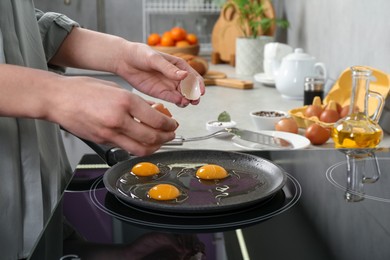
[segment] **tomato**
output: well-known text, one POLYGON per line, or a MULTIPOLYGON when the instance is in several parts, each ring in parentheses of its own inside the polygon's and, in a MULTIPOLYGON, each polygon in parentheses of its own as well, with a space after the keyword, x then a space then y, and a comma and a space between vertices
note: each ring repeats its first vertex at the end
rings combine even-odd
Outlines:
POLYGON ((305 134, 306 138, 308 138, 313 145, 320 145, 325 143, 330 138, 331 134, 330 130, 319 125, 314 123, 307 128, 305 134))
POLYGON ((275 124, 275 130, 278 131, 288 132, 297 134, 298 132, 298 126, 296 122, 293 118, 283 118, 275 124))

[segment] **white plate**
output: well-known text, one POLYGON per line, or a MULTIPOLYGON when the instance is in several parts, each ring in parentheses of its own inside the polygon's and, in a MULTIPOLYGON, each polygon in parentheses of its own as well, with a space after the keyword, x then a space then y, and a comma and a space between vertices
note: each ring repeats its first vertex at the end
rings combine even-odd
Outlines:
MULTIPOLYGON (((310 145, 310 141, 306 137, 296 134, 286 132, 278 131, 267 131, 263 130, 265 131, 257 131, 257 132, 265 134, 276 137, 282 138, 287 140, 290 141, 293 146, 293 148, 288 148, 291 149, 302 149, 306 148, 310 145)), ((242 148, 257 150, 262 149, 270 150, 281 149, 286 149, 284 148, 278 148, 260 144, 248 141, 243 140, 236 136, 232 138, 233 143, 238 146, 242 148)))
POLYGON ((257 73, 259 74, 255 74, 254 77, 255 81, 256 81, 265 85, 274 86, 275 86, 275 82, 273 78, 268 77, 265 73, 257 73))

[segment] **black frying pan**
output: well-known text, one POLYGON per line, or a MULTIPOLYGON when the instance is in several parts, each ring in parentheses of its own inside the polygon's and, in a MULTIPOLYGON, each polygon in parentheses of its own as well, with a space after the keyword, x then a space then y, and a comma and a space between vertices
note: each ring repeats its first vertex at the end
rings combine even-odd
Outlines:
POLYGON ((110 164, 119 158, 121 161, 115 164, 104 174, 103 181, 105 186, 109 192, 129 204, 142 208, 163 212, 200 214, 235 210, 251 206, 272 196, 284 187, 287 177, 283 169, 277 165, 265 159, 253 155, 235 152, 208 150, 180 150, 156 153, 149 156, 142 157, 126 158, 127 154, 120 150, 108 151, 102 150, 100 146, 92 146, 87 142, 94 150, 110 164), (173 184, 189 196, 185 201, 178 203, 158 201, 144 197, 140 199, 132 197, 133 193, 129 186, 123 187, 119 179, 130 172, 131 168, 139 162, 150 162, 163 165, 184 164, 196 165, 207 164, 218 164, 230 172, 234 171, 234 174, 218 183, 201 183, 191 172, 183 177, 177 178, 178 169, 174 169, 159 179, 145 182, 134 179, 130 181, 130 186, 140 184, 145 185, 163 183, 173 184))

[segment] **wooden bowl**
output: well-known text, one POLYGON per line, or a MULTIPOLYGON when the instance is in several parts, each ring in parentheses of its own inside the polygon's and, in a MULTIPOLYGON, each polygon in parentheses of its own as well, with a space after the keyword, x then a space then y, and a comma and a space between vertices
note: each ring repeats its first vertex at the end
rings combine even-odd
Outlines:
POLYGON ((179 53, 184 53, 193 55, 197 56, 199 53, 200 49, 200 45, 198 44, 194 45, 191 45, 183 47, 171 47, 153 46, 152 48, 158 51, 170 54, 179 53))

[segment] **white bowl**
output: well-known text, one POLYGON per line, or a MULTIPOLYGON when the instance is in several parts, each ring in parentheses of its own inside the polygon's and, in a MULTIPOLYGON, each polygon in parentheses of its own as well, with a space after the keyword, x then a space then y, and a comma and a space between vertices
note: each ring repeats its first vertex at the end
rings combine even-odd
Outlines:
MULTIPOLYGON (((236 126, 236 122, 234 121, 225 122, 221 122, 216 120, 211 120, 207 122, 206 123, 206 129, 207 129, 209 133, 213 133, 223 129, 228 128, 234 127, 236 126)), ((224 137, 231 136, 231 134, 227 133, 225 134, 221 134, 215 137, 224 137)))
POLYGON ((258 109, 260 110, 252 111, 251 110, 250 115, 251 119, 257 130, 275 130, 275 124, 281 120, 283 118, 288 116, 288 113, 284 111, 276 110, 258 109))

